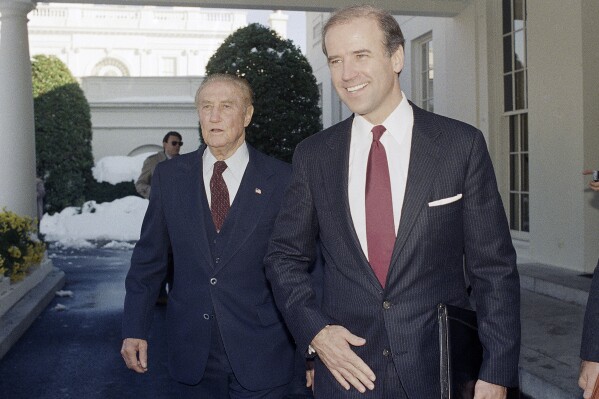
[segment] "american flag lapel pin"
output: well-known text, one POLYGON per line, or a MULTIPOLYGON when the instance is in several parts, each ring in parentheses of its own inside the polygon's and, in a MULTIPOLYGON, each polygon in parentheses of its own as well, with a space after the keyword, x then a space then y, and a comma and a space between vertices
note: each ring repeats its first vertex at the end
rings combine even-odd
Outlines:
POLYGON ((255 188, 255 193, 260 195, 262 194, 262 190, 259 188, 255 188))

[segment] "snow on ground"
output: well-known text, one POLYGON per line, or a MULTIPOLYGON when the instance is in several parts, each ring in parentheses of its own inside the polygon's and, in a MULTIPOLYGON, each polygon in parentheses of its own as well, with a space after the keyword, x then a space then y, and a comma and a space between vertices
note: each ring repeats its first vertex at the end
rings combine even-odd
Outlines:
POLYGON ((108 156, 100 159, 92 169, 92 173, 95 179, 99 182, 107 182, 113 184, 128 181, 136 181, 140 174, 144 160, 155 153, 151 152, 149 153, 145 153, 130 157, 128 156, 108 156))
MULTIPOLYGON (((53 215, 45 214, 40 223, 40 231, 46 241, 57 247, 64 248, 83 248, 101 246, 105 248, 120 249, 130 249, 139 238, 142 223, 148 204, 148 200, 133 195, 110 202, 97 204, 94 200, 87 202, 81 207, 68 207, 53 215)), ((121 156, 111 156, 100 159, 93 169, 94 176, 99 182, 106 181, 112 184, 116 184, 120 182, 136 180, 140 173, 143 162, 150 153, 133 157, 121 156)))

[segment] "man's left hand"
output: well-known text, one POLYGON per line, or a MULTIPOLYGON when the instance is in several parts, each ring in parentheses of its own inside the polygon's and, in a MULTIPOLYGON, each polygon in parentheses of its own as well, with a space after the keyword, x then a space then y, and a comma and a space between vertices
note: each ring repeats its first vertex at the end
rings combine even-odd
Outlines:
POLYGON ((475 386, 475 390, 474 399, 506 399, 507 395, 507 388, 502 386, 490 383, 482 380, 478 380, 475 386))
POLYGON ((599 363, 595 362, 587 361, 582 361, 580 369, 580 374, 578 382, 580 388, 584 390, 583 397, 586 399, 591 398, 597 379, 599 375, 599 363))

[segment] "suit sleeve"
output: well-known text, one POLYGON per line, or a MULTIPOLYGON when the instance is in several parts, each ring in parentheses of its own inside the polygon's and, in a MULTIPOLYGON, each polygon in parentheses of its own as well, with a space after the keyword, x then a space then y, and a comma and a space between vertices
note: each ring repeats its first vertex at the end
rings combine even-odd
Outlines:
POLYGON ((265 260, 266 274, 271 284, 276 302, 300 350, 307 351, 308 346, 316 334, 328 324, 333 322, 321 312, 310 272, 315 257, 318 226, 315 208, 309 185, 309 165, 308 152, 301 143, 294 152, 292 181, 285 194, 279 215, 276 220, 265 260))
POLYGON ((483 346, 483 362, 478 378, 501 386, 518 386, 518 368, 520 344, 520 286, 516 263, 516 255, 512 243, 504 208, 499 194, 492 165, 482 133, 477 131, 471 148, 464 186, 464 247, 466 271, 470 280, 478 317, 479 336, 483 346))
POLYGON ((136 191, 144 198, 149 199, 151 190, 152 166, 152 162, 150 160, 151 157, 149 157, 144 161, 141 173, 135 184, 136 191))
POLYGON ((137 338, 146 339, 153 316, 153 311, 160 287, 167 271, 168 255, 170 244, 167 227, 163 211, 162 192, 160 173, 161 168, 157 167, 153 177, 151 194, 149 204, 143 221, 140 238, 135 247, 132 255, 130 268, 125 281, 126 294, 125 298, 123 320, 123 338, 137 338))
POLYGON ((599 362, 599 261, 597 266, 595 269, 586 308, 583 330, 581 350, 580 355, 581 359, 594 362, 599 362))

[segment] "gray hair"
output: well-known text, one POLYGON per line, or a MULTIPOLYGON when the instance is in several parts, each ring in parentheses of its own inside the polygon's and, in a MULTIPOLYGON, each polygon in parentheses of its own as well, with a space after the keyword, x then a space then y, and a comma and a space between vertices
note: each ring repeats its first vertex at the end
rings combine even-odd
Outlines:
POLYGON ((212 74, 204 78, 197 91, 195 97, 195 102, 196 108, 199 104, 199 97, 203 89, 208 85, 214 82, 225 82, 234 84, 242 93, 242 97, 244 101, 244 104, 246 107, 252 105, 254 101, 254 96, 253 91, 249 83, 246 79, 232 74, 222 73, 218 73, 216 74, 212 74))

